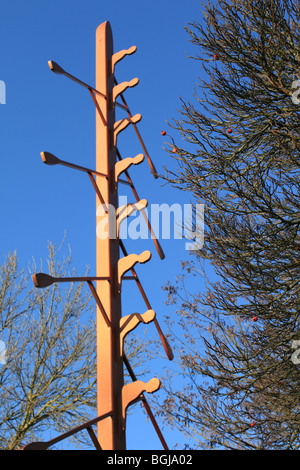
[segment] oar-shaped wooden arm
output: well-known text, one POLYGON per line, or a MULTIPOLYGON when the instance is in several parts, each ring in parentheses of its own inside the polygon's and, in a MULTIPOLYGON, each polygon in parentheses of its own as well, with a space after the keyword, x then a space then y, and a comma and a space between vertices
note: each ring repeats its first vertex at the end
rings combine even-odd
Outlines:
POLYGON ((23 447, 23 450, 47 450, 51 446, 85 429, 89 432, 90 435, 97 450, 102 450, 98 441, 92 430, 92 426, 100 421, 112 416, 111 411, 105 414, 87 422, 64 433, 48 441, 41 442, 33 442, 28 444, 23 447))
POLYGON ((35 286, 35 287, 40 288, 44 288, 49 286, 56 282, 79 282, 92 281, 105 280, 109 280, 109 278, 107 277, 54 277, 50 275, 43 273, 39 273, 32 275, 32 279, 35 286))

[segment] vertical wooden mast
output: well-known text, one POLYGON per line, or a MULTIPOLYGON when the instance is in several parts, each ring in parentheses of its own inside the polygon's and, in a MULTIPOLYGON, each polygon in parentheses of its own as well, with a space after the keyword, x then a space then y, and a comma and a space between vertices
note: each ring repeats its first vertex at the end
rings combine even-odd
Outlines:
MULTIPOLYGON (((65 161, 48 152, 41 152, 43 162, 50 165, 60 164, 87 173, 96 192, 96 276, 57 278, 44 273, 38 273, 32 276, 34 284, 37 288, 45 288, 56 282, 87 282, 95 299, 97 306, 97 417, 46 442, 32 442, 23 449, 43 450, 81 431, 86 428, 96 449, 101 450, 126 450, 126 441, 125 436, 127 408, 138 399, 141 399, 160 439, 164 449, 168 448, 143 394, 156 392, 161 386, 159 379, 154 378, 145 383, 137 379, 123 351, 124 338, 140 323, 154 322, 168 358, 173 360, 173 354, 167 340, 163 334, 139 279, 134 269, 136 263, 145 263, 151 259, 151 251, 145 251, 139 254, 127 254, 124 244, 119 238, 119 224, 135 210, 144 210, 148 201, 139 199, 127 170, 132 165, 140 164, 145 156, 141 154, 123 159, 117 149, 117 135, 132 124, 144 149, 152 174, 157 177, 155 168, 147 152, 136 125, 141 119, 140 113, 132 116, 123 96, 125 90, 139 84, 137 78, 118 84, 114 76, 114 66, 126 56, 133 54, 136 50, 135 46, 113 53, 113 40, 111 27, 108 21, 99 26, 96 31, 96 89, 67 72, 54 61, 48 61, 50 69, 55 73, 66 76, 82 86, 88 89, 96 107, 96 171, 65 161), (135 312, 123 317, 121 315, 121 284, 123 275, 130 270, 148 309, 142 314, 135 312), (118 207, 118 178, 124 171, 136 199, 136 203, 118 207), (115 123, 115 109, 116 105, 126 112, 128 116, 115 123), (133 381, 124 386, 123 361, 133 381), (98 440, 92 428, 95 423, 98 427, 98 440), (122 99, 123 105, 116 101, 119 95, 122 99), (124 256, 119 258, 120 247, 124 256), (96 290, 92 282, 96 280, 96 290)), ((163 260, 164 254, 147 218, 144 214, 149 229, 159 256, 163 260)))
POLYGON ((103 450, 125 450, 126 446, 125 437, 125 430, 122 425, 123 360, 120 351, 120 334, 119 327, 121 316, 121 298, 117 283, 117 269, 119 257, 119 243, 116 234, 114 213, 117 209, 118 201, 117 189, 113 182, 114 169, 116 162, 116 151, 114 135, 115 113, 113 97, 114 78, 112 58, 113 54, 113 39, 110 25, 108 21, 99 26, 96 31, 96 89, 105 95, 106 99, 101 96, 97 96, 97 101, 100 108, 96 114, 96 171, 105 174, 107 178, 97 177, 96 181, 107 207, 114 208, 111 212, 111 218, 97 198, 96 206, 97 224, 102 229, 97 231, 96 252, 96 265, 97 277, 109 277, 109 281, 97 281, 97 291, 111 325, 108 326, 97 306, 97 389, 98 417, 112 410, 112 417, 98 423, 98 438, 103 450))

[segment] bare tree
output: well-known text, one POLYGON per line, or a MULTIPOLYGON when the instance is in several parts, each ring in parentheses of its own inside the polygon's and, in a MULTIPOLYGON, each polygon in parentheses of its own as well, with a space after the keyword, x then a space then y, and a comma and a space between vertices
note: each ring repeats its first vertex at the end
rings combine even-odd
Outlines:
MULTIPOLYGON (((22 448, 28 442, 39 440, 46 440, 96 417, 96 350, 95 303, 84 283, 61 284, 57 283, 45 289, 36 289, 27 270, 21 270, 18 266, 18 256, 14 253, 8 255, 0 270, 0 340, 7 346, 0 365, 0 448, 10 450, 22 448)), ((49 244, 49 255, 47 261, 49 275, 60 277, 74 275, 74 269, 71 273, 71 253, 64 257, 54 245, 49 244)), ((143 343, 134 335, 128 342, 127 356, 137 368, 141 362, 141 358, 147 347, 147 341, 143 343)), ((75 445, 88 445, 84 438, 79 435, 75 445)), ((33 266, 31 271, 36 272, 37 268, 33 266)), ((144 364, 141 372, 145 371, 144 364)))
POLYGON ((191 192, 196 202, 205 204, 205 244, 202 250, 192 253, 191 262, 184 263, 185 277, 167 286, 169 302, 177 306, 182 335, 178 333, 178 355, 185 383, 181 389, 170 383, 163 411, 168 421, 197 440, 196 446, 247 449, 299 449, 300 411, 297 397, 300 385, 298 364, 291 360, 293 341, 300 339, 299 324, 299 211, 300 207, 299 150, 299 103, 294 90, 299 77, 300 3, 287 0, 252 0, 230 1, 222 0, 205 6, 205 26, 195 22, 186 28, 192 42, 199 50, 194 59, 201 61, 205 78, 199 80, 193 102, 182 102, 179 119, 173 122, 172 146, 177 150, 171 156, 177 159, 178 169, 162 177, 179 189, 191 192), (215 280, 198 277, 207 288, 195 293, 189 292, 188 279, 201 265, 201 260, 208 260, 214 268, 215 280), (183 145, 177 137, 176 131, 182 135, 183 145))

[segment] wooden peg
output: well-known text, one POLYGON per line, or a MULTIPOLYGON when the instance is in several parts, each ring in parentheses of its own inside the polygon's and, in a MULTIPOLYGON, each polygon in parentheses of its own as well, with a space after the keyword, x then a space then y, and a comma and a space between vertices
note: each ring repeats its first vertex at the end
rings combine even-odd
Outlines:
POLYGON ((135 124, 141 120, 142 118, 141 114, 137 114, 130 118, 125 118, 116 122, 114 125, 114 147, 116 144, 116 142, 118 134, 122 131, 127 128, 129 124, 135 124))
POLYGON ((120 160, 115 164, 114 173, 115 188, 117 187, 118 181, 119 176, 125 171, 132 165, 136 165, 142 163, 144 160, 144 156, 143 154, 139 154, 135 157, 130 157, 120 160))
POLYGON ((116 98, 128 88, 132 88, 139 84, 139 79, 137 78, 135 78, 130 81, 126 81, 114 86, 113 91, 113 100, 115 103, 116 98))
POLYGON ((136 254, 132 254, 119 259, 118 264, 118 281, 119 287, 121 284, 121 280, 123 275, 134 266, 138 262, 142 264, 150 260, 151 256, 151 252, 147 250, 138 255, 136 254))
POLYGON ((129 55, 131 55, 136 52, 137 48, 136 46, 133 46, 126 50, 125 49, 118 52, 112 55, 112 72, 114 72, 115 65, 126 56, 129 55))
POLYGON ((142 381, 135 381, 123 386, 122 391, 122 403, 123 421, 123 425, 125 428, 126 416, 126 411, 129 405, 139 398, 142 393, 145 392, 152 393, 156 391, 160 388, 161 384, 160 380, 156 378, 153 378, 146 383, 142 381))
POLYGON ((130 203, 119 207, 116 211, 117 232, 117 237, 119 237, 119 230, 121 222, 131 215, 134 211, 140 211, 146 208, 148 203, 147 199, 142 199, 144 200, 141 200, 136 203, 130 203))
POLYGON ((141 323, 147 324, 154 320, 156 314, 154 310, 147 310, 144 314, 134 313, 121 318, 120 323, 120 345, 121 357, 123 354, 123 350, 124 340, 126 336, 129 332, 133 330, 141 323))

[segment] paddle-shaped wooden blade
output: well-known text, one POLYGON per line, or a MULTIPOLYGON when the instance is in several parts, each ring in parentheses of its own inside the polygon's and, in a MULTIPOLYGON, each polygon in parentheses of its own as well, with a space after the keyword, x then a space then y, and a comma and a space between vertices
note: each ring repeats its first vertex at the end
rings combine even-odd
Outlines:
POLYGON ((41 155, 40 153, 43 162, 48 165, 55 165, 61 163, 61 160, 52 154, 48 152, 41 152, 41 155))
POLYGON ((66 72, 55 62, 51 60, 49 61, 48 62, 48 63, 50 70, 54 72, 54 73, 63 74, 66 72))
MULTIPOLYGON (((108 99, 107 98, 104 94, 97 90, 93 87, 87 84, 81 80, 72 75, 66 71, 54 61, 48 61, 48 63, 50 70, 54 72, 54 73, 61 74, 69 78, 74 81, 78 84, 86 88, 90 91, 92 91, 98 94, 104 98, 104 99, 108 99)), ((125 107, 119 104, 123 109, 125 107)))
POLYGON ((43 273, 38 273, 34 275, 32 275, 32 279, 35 286, 35 287, 40 288, 42 288, 47 287, 51 285, 55 282, 55 278, 47 274, 43 273))
POLYGON ((44 442, 40 441, 41 442, 33 442, 28 444, 23 447, 23 450, 47 450, 49 446, 49 444, 48 442, 44 442))

